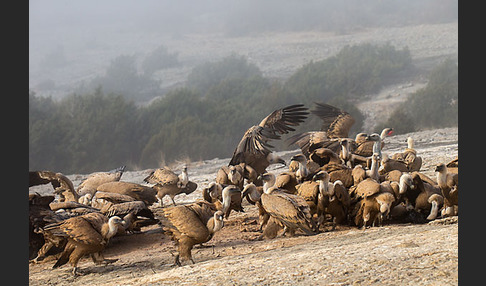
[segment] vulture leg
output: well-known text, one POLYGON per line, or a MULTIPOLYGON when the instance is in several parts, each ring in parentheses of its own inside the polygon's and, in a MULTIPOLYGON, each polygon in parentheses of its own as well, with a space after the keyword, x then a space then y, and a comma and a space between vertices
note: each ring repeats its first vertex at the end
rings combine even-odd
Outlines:
POLYGON ((45 258, 45 254, 54 246, 54 243, 50 241, 46 241, 43 246, 39 249, 37 256, 32 260, 30 262, 37 263, 45 258))
POLYGON ((170 197, 172 201, 174 206, 176 206, 175 200, 174 199, 175 195, 170 195, 170 197))
POLYGON ((335 217, 333 217, 332 222, 332 226, 331 230, 334 231, 336 228, 337 222, 337 218, 335 217))

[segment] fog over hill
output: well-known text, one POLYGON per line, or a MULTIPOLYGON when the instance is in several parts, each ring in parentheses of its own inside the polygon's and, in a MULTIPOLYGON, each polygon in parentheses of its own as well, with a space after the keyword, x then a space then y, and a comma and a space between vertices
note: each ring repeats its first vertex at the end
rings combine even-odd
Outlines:
POLYGON ((105 73, 112 60, 121 55, 134 56, 139 66, 146 56, 163 45, 178 57, 179 65, 156 71, 152 77, 158 80, 163 93, 172 87, 182 85, 193 67, 207 61, 215 61, 234 53, 242 55, 260 68, 267 78, 286 78, 305 63, 324 59, 337 53, 343 46, 366 42, 379 43, 390 43, 398 48, 409 47, 414 60, 427 66, 446 56, 457 57, 458 43, 457 1, 402 1, 395 3, 379 1, 306 1, 305 5, 297 1, 225 1, 221 0, 199 1, 146 1, 135 3, 131 1, 84 1, 68 2, 57 0, 29 1, 29 88, 40 95, 50 95, 57 99, 73 92, 80 86, 105 73))

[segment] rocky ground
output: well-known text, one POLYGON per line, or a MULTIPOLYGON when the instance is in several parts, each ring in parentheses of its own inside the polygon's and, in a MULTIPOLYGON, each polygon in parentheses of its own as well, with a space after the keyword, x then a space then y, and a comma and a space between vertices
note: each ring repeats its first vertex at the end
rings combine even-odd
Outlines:
MULTIPOLYGON (((278 237, 272 240, 256 240, 260 234, 257 230, 257 207, 244 203, 245 213, 232 213, 225 225, 204 248, 194 248, 193 255, 196 264, 185 265, 181 267, 173 266, 175 249, 171 241, 162 234, 160 225, 143 228, 141 233, 114 237, 105 251, 105 258, 118 258, 116 262, 106 266, 95 266, 90 258, 83 258, 78 265, 85 274, 73 278, 70 266, 52 269, 56 258, 50 257, 40 263, 29 265, 29 285, 69 284, 74 285, 274 285, 348 285, 352 284, 395 285, 458 285, 458 217, 437 220, 427 224, 393 224, 361 230, 351 226, 339 226, 335 231, 327 231, 314 236, 278 237)), ((403 150, 406 146, 406 137, 414 137, 418 154, 423 157, 422 172, 434 177, 433 167, 438 163, 450 161, 458 156, 458 128, 445 128, 398 135, 387 138, 383 152, 390 154, 403 150)), ((176 196, 176 204, 188 203, 202 198, 201 189, 214 179, 218 168, 228 163, 227 158, 190 163, 188 167, 189 177, 199 185, 199 189, 189 195, 176 196)), ((150 170, 128 171, 123 174, 122 180, 141 183, 150 170)), ((51 193, 50 186, 31 187, 30 192, 51 193)), ((68 176, 76 186, 86 175, 75 174, 68 176)), ((299 150, 279 152, 287 160, 299 150)), ((268 169, 276 173, 284 171, 285 167, 274 165, 268 169)), ((174 168, 178 173, 183 164, 176 164, 174 168)), ((164 204, 170 204, 169 198, 165 198, 164 204)), ((159 213, 160 207, 153 210, 159 213)))

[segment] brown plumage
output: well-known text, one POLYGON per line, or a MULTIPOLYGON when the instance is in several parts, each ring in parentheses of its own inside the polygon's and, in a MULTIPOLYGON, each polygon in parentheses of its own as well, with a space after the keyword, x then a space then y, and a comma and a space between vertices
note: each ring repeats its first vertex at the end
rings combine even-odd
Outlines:
POLYGON ((328 196, 323 199, 324 205, 324 214, 330 214, 332 221, 332 230, 334 230, 338 224, 345 224, 347 221, 348 212, 350 208, 351 204, 351 199, 348 191, 341 181, 338 180, 334 182, 333 187, 332 195, 328 196))
POLYGON ((402 152, 396 153, 391 156, 391 160, 392 159, 404 162, 409 172, 419 171, 422 165, 422 158, 419 156, 417 156, 417 152, 414 148, 414 141, 412 137, 407 137, 407 148, 402 152))
POLYGON ((207 201, 215 204, 217 209, 223 211, 224 216, 227 220, 232 210, 239 212, 244 212, 242 205, 242 194, 241 190, 238 186, 232 185, 223 185, 218 183, 212 182, 208 187, 203 189, 203 198, 207 201))
POLYGON ((101 185, 96 188, 97 191, 105 192, 116 193, 132 197, 136 200, 143 201, 148 207, 157 201, 156 195, 158 191, 154 188, 135 183, 119 181, 114 181, 116 182, 111 182, 105 183, 101 185))
POLYGON ((320 118, 322 121, 321 131, 312 131, 300 133, 290 137, 286 140, 289 146, 294 144, 298 145, 304 155, 308 158, 313 151, 318 148, 327 148, 332 150, 337 153, 339 153, 341 148, 340 142, 340 138, 347 138, 350 130, 355 121, 355 120, 349 113, 331 105, 323 103, 318 103, 316 102, 313 109, 311 112, 320 118))
POLYGON ((107 172, 98 172, 90 174, 87 178, 82 181, 76 190, 79 195, 81 196, 89 193, 93 196, 96 191, 98 186, 105 183, 119 181, 125 169, 125 165, 118 168, 107 172))
MULTIPOLYGON (((354 150, 351 150, 354 154, 366 157, 372 156, 373 153, 377 153, 373 150, 374 143, 375 145, 375 140, 371 137, 366 134, 366 133, 360 133, 355 137, 356 146, 354 150)), ((393 128, 384 128, 379 136, 379 140, 380 150, 385 146, 385 141, 384 141, 387 136, 391 136, 393 133, 393 128)))
POLYGON ((78 201, 79 195, 75 190, 74 186, 71 180, 61 173, 58 173, 50 171, 29 171, 29 187, 37 185, 46 184, 51 183, 54 189, 54 193, 60 195, 60 201, 78 201))
POLYGON ((442 213, 442 216, 446 216, 457 215, 458 211, 458 173, 449 173, 445 164, 441 163, 436 165, 435 172, 437 172, 437 182, 441 190, 442 195, 444 198, 444 205, 442 213))
POLYGON ((326 131, 327 135, 327 138, 331 139, 336 138, 346 138, 349 136, 349 132, 352 126, 355 122, 355 120, 349 113, 331 105, 323 103, 319 103, 315 102, 314 109, 310 111, 319 117, 323 122, 321 127, 321 131, 326 131))
POLYGON ((114 216, 124 217, 126 214, 132 213, 136 216, 146 217, 147 218, 154 219, 154 215, 152 212, 143 201, 130 201, 132 202, 114 203, 110 203, 104 205, 100 210, 100 212, 109 217, 114 216))
POLYGON ((67 216, 76 216, 94 212, 99 212, 99 209, 98 209, 94 207, 77 202, 73 201, 66 201, 62 202, 51 202, 49 205, 50 209, 57 212, 62 211, 64 211, 67 216))
MULTIPOLYGON (((245 169, 246 165, 245 163, 241 163, 237 165, 223 166, 218 170, 215 182, 223 185, 227 185, 231 184, 237 186, 241 189, 243 188, 244 181, 245 175, 245 169)), ((256 176, 256 172, 255 170, 255 174, 256 176)), ((251 168, 250 166, 247 167, 251 168)))
POLYGON ((384 154, 382 159, 381 161, 381 165, 379 169, 379 175, 383 175, 393 170, 397 170, 401 172, 409 172, 409 170, 408 166, 406 162, 400 159, 395 159, 391 158, 385 154, 384 154))
POLYGON ((223 211, 216 211, 214 204, 202 201, 186 205, 174 206, 163 208, 164 216, 160 218, 164 226, 163 229, 165 234, 171 237, 178 247, 178 253, 175 258, 175 265, 182 266, 181 262, 188 261, 194 262, 191 251, 194 245, 208 242, 213 236, 213 235, 223 227, 223 211))
POLYGON ((151 184, 156 184, 152 187, 157 190, 156 197, 161 207, 163 206, 163 198, 167 195, 170 197, 174 205, 176 205, 175 200, 174 201, 175 196, 182 193, 187 194, 194 192, 197 188, 197 184, 189 180, 184 188, 182 184, 181 185, 180 177, 168 167, 164 166, 155 170, 144 179, 144 181, 151 184))
POLYGON ((113 262, 104 259, 102 252, 108 243, 111 237, 115 235, 118 229, 122 224, 121 218, 114 216, 109 219, 101 213, 92 213, 71 218, 59 223, 49 225, 44 228, 45 231, 49 231, 67 239, 67 243, 61 255, 52 268, 60 267, 69 261, 73 268, 72 273, 76 276, 78 267, 77 266, 79 260, 86 255, 90 255, 94 263, 99 264, 105 262, 113 262))
POLYGON ((258 210, 259 218, 259 231, 262 231, 263 229, 266 225, 269 220, 270 216, 263 207, 261 203, 261 196, 263 192, 263 186, 256 186, 255 184, 251 183, 245 186, 242 192, 242 197, 247 199, 248 202, 257 206, 258 210))
POLYGON ((390 212, 395 199, 394 195, 389 192, 378 192, 371 196, 365 197, 358 203, 359 209, 354 219, 356 226, 365 228, 369 226, 368 222, 373 223, 374 226, 377 221, 380 226, 383 220, 383 219, 387 217, 390 212))
POLYGON ((287 193, 274 187, 275 179, 275 175, 271 173, 265 173, 262 177, 263 181, 265 182, 263 187, 264 191, 261 196, 261 202, 263 207, 269 215, 273 217, 281 223, 284 227, 284 234, 289 231, 291 235, 298 229, 302 230, 307 235, 312 235, 317 233, 315 222, 312 219, 309 206, 305 200, 299 196, 287 193))
POLYGON ((458 173, 458 158, 455 158, 446 164, 446 166, 449 174, 450 173, 458 173))
POLYGON ((270 150, 273 146, 269 145, 267 141, 280 139, 280 135, 285 134, 295 130, 292 126, 297 126, 307 118, 308 113, 307 108, 300 104, 294 104, 274 111, 263 119, 260 123, 249 128, 245 133, 236 148, 228 165, 237 165, 241 163, 245 163, 255 169, 258 175, 263 174, 268 166, 275 163, 281 163, 285 165, 285 161, 280 158, 275 156, 270 150))
POLYGON ((436 185, 432 185, 422 180, 418 172, 413 172, 412 177, 414 186, 419 192, 415 200, 412 204, 417 212, 422 214, 427 220, 431 220, 435 219, 438 215, 439 210, 442 206, 444 202, 440 187, 436 185))
POLYGON ((45 246, 48 240, 44 236, 42 232, 42 228, 51 223, 60 222, 65 218, 61 215, 56 213, 50 209, 49 204, 53 201, 55 197, 51 195, 45 196, 38 194, 29 194, 29 258, 35 263, 42 259, 52 246, 45 246))

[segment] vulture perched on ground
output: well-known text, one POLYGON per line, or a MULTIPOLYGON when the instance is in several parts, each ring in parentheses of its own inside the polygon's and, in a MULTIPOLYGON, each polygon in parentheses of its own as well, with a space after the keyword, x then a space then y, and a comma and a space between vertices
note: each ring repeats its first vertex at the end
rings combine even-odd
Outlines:
POLYGON ((155 188, 135 183, 119 181, 111 182, 105 183, 97 187, 96 190, 98 192, 107 192, 116 193, 124 195, 129 196, 139 201, 143 201, 148 207, 157 201, 156 195, 157 191, 155 188))
POLYGON ((54 235, 66 238, 67 242, 61 255, 52 268, 60 267, 69 261, 73 268, 72 271, 73 275, 77 275, 78 268, 77 265, 79 260, 86 255, 90 255, 93 261, 97 264, 113 262, 117 260, 108 260, 104 259, 102 252, 110 240, 118 231, 118 227, 122 227, 122 219, 116 216, 109 218, 100 213, 90 213, 85 215, 74 217, 61 222, 48 225, 43 230, 48 231, 54 235))
POLYGON ((244 180, 246 176, 247 178, 251 177, 253 178, 248 180, 253 182, 256 178, 256 171, 252 168, 244 163, 237 164, 239 165, 222 166, 218 171, 216 177, 216 182, 223 185, 227 185, 231 184, 237 186, 241 189, 243 189, 244 180))
POLYGON ((266 212, 261 203, 261 196, 263 192, 263 186, 257 186, 252 183, 248 183, 244 188, 242 192, 242 197, 246 198, 249 203, 257 206, 259 215, 259 231, 262 231, 264 226, 265 226, 269 219, 269 214, 266 212))
POLYGON ((242 198, 243 198, 241 189, 237 186, 233 185, 225 185, 213 182, 207 187, 203 189, 203 197, 205 201, 215 204, 218 210, 222 210, 226 219, 228 218, 232 210, 239 212, 244 212, 242 205, 242 198))
POLYGON ((223 227, 223 211, 217 210, 215 205, 210 202, 201 201, 187 205, 171 206, 163 209, 163 217, 159 218, 163 225, 163 230, 166 236, 170 236, 178 248, 178 253, 175 257, 175 265, 182 266, 181 262, 190 261, 194 264, 191 251, 194 245, 208 242, 213 236, 213 235, 223 227))
POLYGON ((275 175, 271 173, 266 173, 261 176, 264 183, 263 188, 263 192, 261 196, 261 202, 263 207, 267 213, 282 225, 284 226, 284 234, 288 232, 292 235, 294 234, 295 230, 300 229, 307 235, 312 235, 317 234, 317 230, 315 222, 312 218, 312 215, 308 204, 305 199, 297 195, 287 193, 275 187, 275 175))
POLYGON ((51 183, 54 189, 54 193, 60 195, 60 201, 78 201, 79 197, 78 193, 76 192, 73 184, 71 180, 61 173, 57 173, 50 171, 29 171, 29 187, 39 185, 51 183))
POLYGON ((155 170, 144 179, 145 182, 155 185, 153 187, 156 191, 156 196, 161 208, 163 205, 163 198, 168 194, 175 206, 176 204, 174 200, 175 196, 182 193, 189 194, 193 192, 197 189, 197 184, 191 181, 184 182, 181 175, 178 175, 168 167, 164 166, 155 170))
MULTIPOLYGON (((384 128, 377 139, 374 137, 365 133, 360 133, 356 135, 355 141, 355 147, 350 151, 354 154, 364 157, 369 157, 374 153, 378 153, 374 149, 375 142, 377 141, 379 142, 380 150, 384 147, 385 144, 384 139, 388 136, 390 136, 394 133, 393 128, 384 128)), ((376 132, 372 134, 377 134, 376 132)))
POLYGON ((444 200, 444 204, 442 212, 442 216, 448 216, 457 215, 458 211, 458 173, 449 173, 447 167, 444 163, 436 165, 435 172, 437 172, 437 182, 441 190, 444 200))
POLYGON ((391 156, 392 159, 398 160, 404 162, 409 172, 419 171, 422 165, 422 158, 419 156, 417 156, 417 152, 414 148, 414 141, 412 137, 407 137, 407 148, 402 152, 396 153, 391 156))
MULTIPOLYGON (((56 198, 52 195, 44 196, 37 194, 29 194, 29 259, 35 259, 32 261, 36 262, 43 257, 51 247, 44 246, 47 242, 47 241, 42 233, 42 228, 49 224, 62 221, 64 217, 50 209, 49 204, 56 198)), ((59 244, 56 246, 61 247, 64 245, 59 244)))
POLYGON ((280 163, 285 165, 285 161, 270 151, 271 146, 267 141, 280 139, 280 135, 285 134, 295 130, 292 126, 297 126, 307 118, 308 113, 308 109, 301 104, 294 104, 274 111, 263 119, 260 123, 249 128, 245 133, 235 149, 231 159, 228 165, 236 165, 244 163, 250 166, 260 175, 266 172, 266 168, 271 164, 280 163))
POLYGON ((126 167, 127 166, 123 166, 107 172, 98 172, 90 174, 87 178, 82 181, 76 190, 79 195, 82 196, 89 193, 93 196, 96 191, 97 187, 105 183, 112 182, 116 182, 120 180, 123 173, 126 167))
POLYGON ((350 129, 355 122, 355 120, 349 113, 331 105, 323 103, 315 103, 315 107, 311 112, 320 118, 323 122, 321 127, 321 131, 313 131, 301 133, 288 138, 287 142, 289 146, 294 144, 298 145, 304 155, 308 158, 311 152, 318 148, 328 148, 339 154, 341 148, 340 143, 340 138, 348 138, 350 129))

